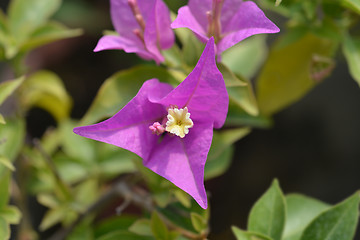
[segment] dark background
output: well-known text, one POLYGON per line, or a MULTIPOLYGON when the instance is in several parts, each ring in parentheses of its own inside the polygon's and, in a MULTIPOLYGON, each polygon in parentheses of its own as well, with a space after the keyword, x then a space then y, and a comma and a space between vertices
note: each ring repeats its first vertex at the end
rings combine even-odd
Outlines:
MULTIPOLYGON (((252 205, 269 186, 274 178, 278 178, 284 193, 298 192, 334 204, 353 194, 360 186, 360 147, 360 88, 350 76, 343 56, 338 54, 336 67, 332 75, 307 94, 303 99, 274 116, 274 126, 268 130, 256 129, 248 136, 236 143, 236 150, 232 165, 225 174, 206 183, 206 189, 210 193, 211 219, 211 233, 208 239, 233 239, 229 226, 235 225, 246 229, 246 219, 252 205)), ((127 54, 122 51, 105 51, 97 53, 92 52, 104 29, 112 29, 109 12, 109 2, 102 0, 64 0, 64 7, 54 16, 71 28, 83 28, 85 32, 83 36, 54 43, 34 51, 27 60, 33 70, 43 68, 55 71, 63 80, 74 101, 72 117, 81 118, 90 105, 103 81, 117 71, 128 68, 140 61, 135 54, 127 54)), ((27 116, 29 134, 33 137, 39 137, 50 126, 56 123, 49 114, 39 109, 33 109, 27 116)), ((4 64, 0 64, 0 73, 1 81, 9 72, 4 64)), ((279 19, 270 17, 282 29, 283 24, 279 19)), ((7 1, 1 0, 1 8, 6 9, 7 1)), ((175 10, 174 1, 167 1, 175 10)))

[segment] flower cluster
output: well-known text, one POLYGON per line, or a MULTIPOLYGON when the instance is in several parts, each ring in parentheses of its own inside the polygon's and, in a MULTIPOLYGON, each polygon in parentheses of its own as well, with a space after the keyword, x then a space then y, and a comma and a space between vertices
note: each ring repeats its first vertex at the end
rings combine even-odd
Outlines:
POLYGON ((189 75, 175 90, 170 84, 161 83, 156 79, 152 79, 145 82, 137 94, 127 105, 111 118, 94 125, 75 128, 74 132, 82 136, 115 145, 126 149, 135 153, 141 157, 145 166, 167 179, 192 196, 203 208, 207 208, 207 200, 203 180, 205 164, 212 140, 213 128, 220 128, 224 124, 227 113, 229 100, 223 78, 216 66, 214 48, 214 40, 212 37, 206 46, 202 55, 193 71, 189 75))
POLYGON ((109 49, 122 49, 127 52, 137 53, 141 57, 145 59, 152 59, 159 63, 164 60, 161 50, 171 47, 174 42, 174 35, 171 28, 186 27, 192 30, 202 41, 207 42, 206 46, 195 68, 181 84, 175 88, 156 79, 146 80, 137 94, 128 104, 112 117, 97 124, 75 128, 73 132, 82 136, 114 145, 129 150, 142 158, 145 166, 170 181, 193 197, 201 207, 207 208, 207 198, 204 186, 204 167, 211 144, 213 133, 213 128, 221 128, 225 121, 228 109, 229 99, 221 72, 217 68, 215 59, 221 52, 247 37, 260 33, 272 33, 280 30, 273 24, 253 2, 244 2, 240 0, 190 0, 188 6, 182 7, 179 11, 177 19, 171 24, 168 10, 162 0, 111 0, 111 14, 114 27, 120 36, 110 35, 102 37, 94 51, 109 49))

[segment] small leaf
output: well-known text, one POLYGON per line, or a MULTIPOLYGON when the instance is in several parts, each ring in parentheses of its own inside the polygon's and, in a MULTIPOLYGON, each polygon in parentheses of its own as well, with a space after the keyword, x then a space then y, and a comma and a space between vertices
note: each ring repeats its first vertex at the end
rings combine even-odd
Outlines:
POLYGON ((205 47, 205 44, 201 43, 195 36, 194 34, 189 34, 187 38, 187 40, 183 46, 182 50, 185 63, 189 66, 195 66, 201 55, 205 47))
POLYGON ((16 41, 21 42, 27 38, 35 29, 45 23, 48 18, 60 7, 61 0, 14 0, 10 2, 8 11, 9 15, 9 26, 11 33, 16 40, 16 41))
POLYGON ((205 166, 204 174, 205 176, 205 180, 213 178, 218 176, 224 173, 227 169, 230 166, 233 154, 233 149, 231 145, 251 132, 249 128, 236 128, 238 129, 224 130, 217 132, 215 130, 212 143, 205 166))
POLYGON ((352 10, 357 13, 360 14, 360 1, 358 0, 342 0, 341 3, 344 6, 351 10, 352 10))
POLYGON ((20 221, 22 215, 20 211, 17 207, 13 206, 6 206, 6 207, 0 210, 0 216, 5 219, 8 223, 13 224, 18 224, 20 221))
POLYGON ((24 80, 24 77, 21 77, 17 79, 4 82, 3 81, 0 85, 0 105, 18 88, 24 80))
POLYGON ((113 115, 135 96, 141 86, 142 86, 143 82, 149 79, 156 78, 160 80, 160 81, 177 84, 179 82, 165 69, 157 66, 143 65, 134 67, 128 70, 118 72, 105 81, 99 90, 96 97, 88 111, 83 118, 80 125, 85 125, 91 123, 93 123, 113 115))
POLYGON ((10 174, 8 170, 0 175, 0 209, 4 209, 8 204, 10 196, 9 186, 10 182, 10 174))
POLYGON ((151 221, 150 226, 151 224, 151 230, 155 238, 161 240, 167 240, 168 238, 169 232, 165 224, 161 219, 156 211, 154 211, 151 216, 151 221))
POLYGON ((39 227, 40 230, 43 231, 51 227, 60 222, 64 219, 66 214, 70 214, 69 213, 66 208, 65 210, 63 207, 61 207, 57 208, 48 210, 44 217, 43 218, 39 227))
POLYGON ((137 235, 137 234, 122 230, 117 230, 119 231, 114 231, 102 236, 101 237, 96 239, 97 240, 136 240, 154 240, 154 238, 153 237, 137 235))
POLYGON ((237 77, 228 67, 223 64, 218 64, 219 69, 223 75, 226 86, 229 96, 230 100, 234 103, 239 107, 244 110, 249 114, 254 116, 258 115, 259 112, 256 99, 253 90, 251 83, 247 79, 237 77))
POLYGON ((229 127, 238 127, 243 126, 261 128, 269 128, 271 127, 273 123, 271 118, 263 115, 264 114, 260 114, 256 116, 251 115, 246 112, 242 109, 238 107, 236 103, 234 103, 230 98, 228 114, 225 124, 225 125, 229 127))
POLYGON ((329 57, 333 54, 337 42, 307 34, 299 40, 284 47, 275 46, 271 51, 268 59, 257 80, 257 91, 259 108, 264 115, 271 115, 277 112, 303 97, 307 92, 317 84, 320 80, 312 78, 311 70, 312 70, 311 66, 314 56, 329 57))
POLYGON ((23 143, 25 136, 25 124, 24 120, 19 118, 20 119, 10 119, 8 120, 6 125, 0 125, 0 156, 6 157, 7 158, 13 162, 17 156, 23 145, 23 143))
POLYGON ((68 120, 61 122, 59 128, 59 132, 61 139, 63 151, 69 156, 81 162, 88 163, 95 163, 96 159, 96 150, 95 148, 96 142, 92 140, 84 138, 73 133, 72 129, 77 125, 75 121, 68 120))
POLYGON ((301 240, 350 240, 354 237, 359 216, 359 208, 360 196, 359 191, 347 199, 322 213, 313 220, 306 228, 301 236, 301 240))
POLYGON ((6 222, 4 218, 0 217, 0 239, 4 240, 8 240, 10 237, 10 227, 8 223, 6 222))
POLYGON ((72 106, 72 100, 70 96, 67 92, 63 83, 59 77, 55 73, 48 71, 43 70, 35 73, 28 78, 24 83, 22 88, 21 101, 22 105, 27 109, 36 106, 42 108, 52 114, 56 120, 60 121, 68 117, 72 106))
POLYGON ((6 122, 2 114, 0 114, 0 124, 6 124, 6 122))
POLYGON ((282 1, 283 0, 276 0, 275 5, 275 6, 279 6, 282 1))
POLYGON ((206 229, 207 227, 207 220, 203 218, 204 217, 198 214, 192 212, 190 216, 191 216, 191 218, 192 224, 195 230, 200 233, 206 229))
POLYGON ((344 43, 343 41, 342 49, 347 61, 349 70, 351 75, 354 79, 360 86, 360 40, 356 40, 351 37, 350 35, 346 34, 344 38, 344 43))
POLYGON ((263 63, 267 54, 266 35, 257 35, 250 38, 244 40, 222 53, 221 62, 230 68, 234 73, 238 74, 247 78, 251 78, 255 75, 259 68, 263 63))
POLYGON ((248 221, 248 230, 254 232, 262 234, 270 237, 274 240, 279 240, 281 239, 285 224, 286 213, 285 204, 285 200, 277 180, 274 180, 271 186, 265 193, 255 204, 252 208, 250 214, 248 221))
POLYGON ((19 51, 25 52, 29 51, 37 47, 56 41, 62 39, 74 37, 78 36, 82 34, 82 30, 80 29, 70 29, 60 23, 52 21, 51 21, 37 28, 21 46, 19 51))
POLYGON ((285 228, 283 236, 283 240, 299 240, 303 231, 308 224, 319 214, 323 211, 330 207, 329 205, 322 202, 318 200, 305 196, 298 194, 291 194, 286 196, 287 215, 285 228))
POLYGON ((129 231, 136 234, 143 236, 152 236, 151 224, 149 219, 140 219, 135 222, 129 227, 129 231))
POLYGON ((7 158, 2 156, 0 156, 0 164, 1 164, 9 169, 9 170, 14 171, 15 171, 15 168, 11 161, 7 158))
POLYGON ((112 232, 120 230, 126 230, 138 219, 135 217, 131 216, 127 216, 122 214, 121 216, 110 217, 97 224, 95 230, 95 235, 96 239, 109 233, 112 232))
POLYGON ((271 238, 269 238, 260 234, 256 233, 247 232, 240 229, 235 226, 232 226, 231 228, 237 240, 271 240, 271 238))
POLYGON ((187 193, 180 189, 174 189, 173 192, 175 196, 179 201, 182 205, 188 208, 192 207, 191 206, 191 202, 190 197, 187 193))

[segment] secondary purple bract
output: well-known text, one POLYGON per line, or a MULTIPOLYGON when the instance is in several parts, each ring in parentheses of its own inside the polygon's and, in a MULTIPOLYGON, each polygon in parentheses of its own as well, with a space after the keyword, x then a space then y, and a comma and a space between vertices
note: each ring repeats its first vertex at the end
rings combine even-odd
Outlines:
POLYGON ((170 181, 193 197, 201 207, 207 208, 207 198, 204 186, 204 167, 212 141, 213 129, 222 127, 225 121, 228 109, 229 100, 222 74, 218 70, 215 60, 214 39, 210 38, 195 68, 181 84, 174 89, 170 84, 160 82, 156 79, 147 80, 133 99, 113 117, 97 124, 75 128, 74 132, 82 136, 118 146, 133 152, 142 158, 145 166, 170 181), (164 130, 166 121, 171 122, 166 124, 166 129, 175 127, 171 124, 180 124, 172 118, 186 119, 189 128, 182 134, 177 135, 164 130))
POLYGON ((120 35, 104 35, 99 41, 94 51, 98 51, 114 49, 121 49, 128 53, 135 53, 147 60, 155 60, 157 64, 164 61, 164 58, 161 54, 160 50, 170 48, 174 43, 174 34, 170 26, 171 23, 169 10, 162 0, 111 0, 111 18, 116 31, 120 35))
POLYGON ((189 0, 188 5, 180 8, 176 19, 171 25, 172 28, 179 28, 183 27, 191 29, 201 41, 206 42, 212 35, 215 39, 217 50, 217 54, 219 55, 227 49, 246 38, 256 34, 265 33, 274 33, 279 32, 279 28, 267 18, 263 12, 257 6, 254 2, 238 0, 189 0))

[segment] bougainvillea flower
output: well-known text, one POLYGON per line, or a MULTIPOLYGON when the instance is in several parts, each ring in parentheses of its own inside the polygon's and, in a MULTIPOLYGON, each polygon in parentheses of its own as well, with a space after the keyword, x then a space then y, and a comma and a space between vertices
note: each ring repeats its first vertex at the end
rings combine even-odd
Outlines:
POLYGON ((155 60, 158 64, 164 61, 164 57, 161 55, 160 50, 170 48, 174 43, 174 34, 170 26, 171 23, 169 10, 162 0, 111 0, 111 16, 114 27, 119 35, 104 35, 99 41, 94 51, 108 50, 113 49, 121 49, 128 53, 135 53, 147 60, 155 60))
POLYGON ((183 27, 191 29, 201 41, 206 42, 212 35, 215 39, 217 50, 217 54, 220 54, 227 49, 246 38, 256 34, 265 33, 274 33, 279 32, 279 28, 267 18, 254 2, 238 0, 189 0, 188 5, 180 8, 176 19, 171 25, 172 28, 179 28, 183 27))
POLYGON ((97 124, 75 128, 74 132, 79 135, 96 140, 115 145, 133 152, 142 158, 145 166, 170 181, 193 197, 201 207, 207 208, 207 199, 204 184, 204 167, 211 144, 213 133, 213 129, 222 127, 226 118, 229 101, 223 77, 217 68, 215 62, 214 39, 210 38, 195 68, 181 84, 174 89, 170 84, 160 82, 156 79, 147 80, 140 89, 136 96, 114 116, 97 124))

